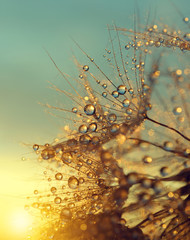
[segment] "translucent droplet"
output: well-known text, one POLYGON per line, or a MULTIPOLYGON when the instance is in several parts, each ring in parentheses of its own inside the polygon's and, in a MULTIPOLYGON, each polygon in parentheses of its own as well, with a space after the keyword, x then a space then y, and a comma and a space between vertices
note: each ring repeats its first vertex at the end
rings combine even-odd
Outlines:
POLYGON ((93 132, 95 132, 97 128, 97 124, 95 123, 91 123, 88 128, 88 131, 93 132))
POLYGON ((89 143, 90 143, 91 139, 91 137, 89 135, 85 134, 86 135, 81 135, 79 139, 80 143, 85 145, 89 143))
POLYGON ((114 98, 118 98, 119 96, 119 95, 118 91, 114 91, 113 90, 112 95, 114 98))
POLYGON ((69 208, 63 208, 61 211, 60 215, 60 219, 63 220, 70 220, 72 217, 72 213, 69 208))
POLYGON ((79 183, 81 184, 85 182, 84 178, 82 177, 79 178, 79 183))
POLYGON ((152 158, 149 156, 144 156, 142 160, 143 160, 144 163, 148 164, 152 162, 152 158))
POLYGON ((105 90, 107 88, 107 84, 103 84, 102 86, 105 90))
POLYGON ((73 107, 72 110, 73 113, 77 113, 78 109, 75 107, 73 107))
POLYGON ((130 103, 130 102, 127 98, 125 99, 124 99, 122 103, 123 105, 123 107, 129 107, 130 103))
POLYGON ((108 115, 108 119, 110 122, 114 122, 118 119, 117 118, 116 114, 112 113, 108 115))
POLYGON ((37 195, 38 194, 38 190, 34 190, 34 194, 37 195))
POLYGON ((168 141, 165 141, 163 145, 164 145, 164 149, 167 151, 168 151, 172 150, 173 146, 173 143, 168 141))
POLYGON ((102 95, 105 99, 107 97, 107 93, 105 92, 103 92, 102 95))
POLYGON ((84 108, 84 112, 88 115, 93 115, 94 114, 96 109, 95 109, 94 105, 90 104, 86 105, 84 108))
POLYGON ((81 75, 80 73, 79 78, 82 79, 83 77, 82 73, 81 75))
POLYGON ((33 146, 34 151, 37 151, 39 149, 39 145, 35 144, 33 146))
POLYGON ((46 148, 48 149, 44 149, 41 153, 41 157, 45 160, 47 160, 54 157, 55 156, 55 152, 53 148, 46 148))
POLYGON ((112 124, 111 128, 110 129, 111 133, 117 133, 119 130, 119 125, 117 124, 112 124))
POLYGON ((180 107, 176 107, 173 109, 173 113, 176 115, 180 115, 182 112, 182 108, 180 107))
POLYGON ((87 159, 86 163, 89 165, 93 164, 92 163, 92 160, 91 159, 87 159))
POLYGON ((188 17, 184 17, 183 20, 186 24, 187 23, 189 22, 189 18, 188 17))
POLYGON ((88 71, 89 70, 89 66, 88 65, 84 65, 83 68, 84 71, 88 71))
POLYGON ((59 197, 57 197, 54 199, 54 203, 59 204, 61 203, 62 199, 59 197))
POLYGON ((91 179, 93 176, 94 175, 90 172, 88 172, 87 175, 87 177, 91 179))
POLYGON ((128 45, 126 45, 125 48, 127 50, 129 50, 130 46, 128 45))
POLYGON ((62 161, 65 163, 71 163, 72 159, 72 155, 69 153, 63 153, 62 156, 62 161))
POLYGON ((79 183, 78 179, 74 176, 70 177, 68 180, 68 184, 69 188, 74 189, 76 189, 78 187, 79 183))
POLYGON ((55 176, 55 179, 58 180, 62 180, 63 179, 63 175, 61 173, 57 173, 55 176))
POLYGON ((127 91, 131 94, 135 93, 133 92, 135 91, 131 88, 127 91))
POLYGON ((131 108, 128 108, 126 111, 127 114, 130 115, 134 112, 133 111, 131 108))
POLYGON ((86 125, 81 125, 79 128, 79 132, 82 133, 86 133, 87 131, 88 130, 86 125))
POLYGON ((170 169, 167 167, 162 167, 160 170, 161 175, 165 177, 166 176, 169 174, 170 174, 170 169))
POLYGON ((117 90, 120 95, 124 95, 125 94, 127 89, 125 85, 122 85, 118 86, 117 90))
POLYGON ((55 187, 53 187, 49 190, 53 193, 55 193, 57 190, 57 188, 55 187))

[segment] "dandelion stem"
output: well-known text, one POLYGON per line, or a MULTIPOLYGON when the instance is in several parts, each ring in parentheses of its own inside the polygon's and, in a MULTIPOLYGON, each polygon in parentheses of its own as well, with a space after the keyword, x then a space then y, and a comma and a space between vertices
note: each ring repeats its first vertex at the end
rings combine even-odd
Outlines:
POLYGON ((181 132, 176 129, 165 124, 159 122, 155 120, 150 118, 146 115, 145 118, 146 119, 154 123, 169 129, 175 132, 181 136, 188 141, 190 141, 190 138, 189 138, 181 133, 181 132))

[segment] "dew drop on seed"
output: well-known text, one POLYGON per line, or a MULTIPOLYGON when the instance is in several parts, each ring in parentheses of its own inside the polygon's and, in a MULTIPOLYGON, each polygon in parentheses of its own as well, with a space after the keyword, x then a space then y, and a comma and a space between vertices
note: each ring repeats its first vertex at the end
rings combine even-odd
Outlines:
POLYGON ((108 119, 110 122, 114 122, 118 119, 117 118, 116 114, 112 113, 108 115, 108 119))
POLYGON ((89 66, 88 65, 84 65, 83 68, 84 71, 88 71, 89 70, 89 66))
POLYGON ((61 173, 57 173, 56 175, 55 173, 55 179, 58 180, 62 180, 63 176, 61 173))
POLYGON ((82 133, 86 133, 87 131, 88 130, 86 125, 81 125, 79 128, 79 132, 82 133))
POLYGON ((84 178, 82 177, 79 178, 79 183, 81 184, 85 182, 84 178))
POLYGON ((123 107, 129 107, 130 103, 130 102, 127 98, 125 99, 124 99, 122 103, 123 105, 123 107))
POLYGON ((87 144, 91 141, 91 137, 90 136, 86 134, 87 135, 81 135, 79 139, 80 143, 83 144, 87 144))
POLYGON ((127 114, 130 115, 134 112, 133 111, 131 108, 128 108, 126 111, 127 114))
POLYGON ((117 133, 119 130, 119 125, 117 124, 112 124, 111 128, 110 129, 111 133, 117 133))
POLYGON ((164 177, 168 175, 169 173, 170 175, 170 169, 167 167, 162 167, 160 170, 160 174, 164 177))
POLYGON ((57 197, 54 199, 54 203, 59 204, 61 203, 62 199, 59 197, 57 197))
POLYGON ((89 126, 88 131, 93 132, 95 132, 97 128, 97 124, 95 123, 91 123, 89 126))
POLYGON ((152 158, 149 156, 144 156, 142 160, 145 164, 148 164, 152 162, 152 158))
POLYGON ((107 97, 107 93, 105 92, 103 92, 102 95, 105 99, 107 97))
POLYGON ((39 145, 35 144, 33 146, 34 151, 37 151, 39 149, 39 145))
POLYGON ((57 189, 56 187, 52 187, 50 190, 53 194, 56 193, 57 189))
POLYGON ((173 146, 173 143, 168 141, 165 141, 163 145, 165 150, 168 151, 172 150, 173 146))
POLYGON ((188 17, 184 17, 183 20, 186 24, 187 23, 189 22, 189 18, 188 17))
POLYGON ((184 38, 186 41, 190 41, 190 33, 186 33, 184 36, 184 38))
POLYGON ((114 91, 113 90, 112 95, 114 98, 118 98, 119 96, 119 95, 118 91, 114 91))
POLYGON ((126 86, 125 85, 122 85, 118 86, 117 90, 120 95, 124 95, 126 92, 126 86))
POLYGON ((63 153, 62 155, 62 159, 63 163, 71 163, 72 159, 72 155, 69 153, 63 153))
POLYGON ((68 180, 68 184, 69 188, 74 189, 76 189, 77 188, 79 184, 79 180, 74 176, 70 177, 68 180))
POLYGON ((73 113, 77 113, 78 109, 75 107, 73 107, 72 110, 73 113))
POLYGON ((127 91, 131 94, 135 93, 133 92, 135 91, 131 88, 127 91))
POLYGON ((180 115, 182 112, 182 108, 180 107, 175 107, 173 110, 174 115, 180 115))
POLYGON ((84 108, 84 112, 88 115, 93 115, 94 114, 96 109, 95 109, 94 105, 90 104, 86 105, 84 108))
POLYGON ((69 208, 63 208, 61 211, 60 215, 60 219, 63 220, 70 220, 72 218, 72 214, 69 208))
POLYGON ((54 157, 55 156, 55 152, 54 149, 50 148, 46 148, 48 149, 44 149, 41 154, 41 157, 45 160, 47 160, 54 157))

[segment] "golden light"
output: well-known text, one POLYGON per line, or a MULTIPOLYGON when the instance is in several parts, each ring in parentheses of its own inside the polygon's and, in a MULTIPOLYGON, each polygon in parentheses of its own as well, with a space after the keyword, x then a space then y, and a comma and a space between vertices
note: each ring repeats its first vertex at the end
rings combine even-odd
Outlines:
POLYGON ((14 212, 11 218, 11 223, 10 221, 12 229, 17 232, 26 232, 28 227, 32 224, 32 219, 30 215, 24 210, 21 210, 14 212))

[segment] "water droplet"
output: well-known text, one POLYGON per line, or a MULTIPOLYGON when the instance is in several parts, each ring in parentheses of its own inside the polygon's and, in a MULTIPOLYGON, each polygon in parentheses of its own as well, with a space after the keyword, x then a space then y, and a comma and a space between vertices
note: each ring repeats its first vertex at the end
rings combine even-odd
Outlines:
POLYGON ((63 153, 62 156, 62 161, 65 163, 71 163, 72 159, 72 155, 69 153, 63 153))
POLYGON ((152 163, 152 158, 149 156, 144 156, 142 160, 143 160, 143 162, 147 164, 152 163))
POLYGON ((88 131, 93 132, 95 132, 97 128, 97 124, 95 123, 91 123, 88 128, 88 131))
POLYGON ((89 143, 90 143, 91 139, 91 137, 90 136, 86 134, 87 135, 81 135, 79 139, 80 143, 85 145, 89 143))
POLYGON ((56 180, 62 180, 63 176, 61 173, 57 173, 55 176, 56 180))
POLYGON ((180 115, 182 112, 182 108, 180 107, 175 107, 173 110, 174 115, 180 115))
POLYGON ((108 119, 110 122, 114 122, 118 119, 117 118, 116 114, 112 113, 108 115, 108 119))
POLYGON ((57 191, 57 188, 56 187, 52 187, 50 190, 53 194, 57 191))
POLYGON ((37 151, 39 149, 39 145, 35 144, 33 146, 34 151, 37 151))
POLYGON ((118 91, 114 91, 113 90, 112 95, 114 98, 118 98, 119 96, 119 95, 118 91))
POLYGON ((103 92, 102 95, 105 99, 107 97, 107 93, 105 92, 103 92))
POLYGON ((79 132, 82 133, 86 133, 87 131, 88 130, 86 125, 81 125, 79 128, 79 132))
POLYGON ((43 150, 41 154, 41 157, 45 160, 47 160, 54 157, 55 156, 55 152, 53 148, 47 148, 43 150))
POLYGON ((118 86, 117 90, 120 95, 124 95, 125 94, 127 89, 125 85, 122 85, 118 86))
POLYGON ((127 114, 130 115, 134 112, 133 111, 131 108, 128 108, 126 111, 127 114))
POLYGON ((123 107, 129 107, 130 103, 130 102, 127 98, 125 99, 124 99, 122 103, 123 105, 123 107))
POLYGON ((88 65, 84 65, 83 68, 84 71, 88 71, 89 70, 89 66, 88 65))
POLYGON ((61 211, 60 215, 60 219, 62 220, 66 220, 66 221, 71 219, 72 217, 72 213, 69 208, 63 208, 61 211))
POLYGON ((70 177, 68 180, 68 184, 69 188, 74 189, 76 189, 78 187, 79 183, 78 179, 74 176, 70 177))
POLYGON ((61 203, 62 199, 59 197, 57 197, 54 199, 54 203, 59 204, 61 203))
POLYGON ((163 145, 165 150, 168 151, 172 150, 173 146, 173 143, 168 141, 165 141, 163 145))
POLYGON ((78 109, 75 107, 73 107, 72 110, 73 113, 77 113, 78 109))
POLYGON ((84 112, 88 115, 93 115, 94 114, 96 109, 95 109, 94 105, 90 104, 86 105, 84 108, 84 112))

